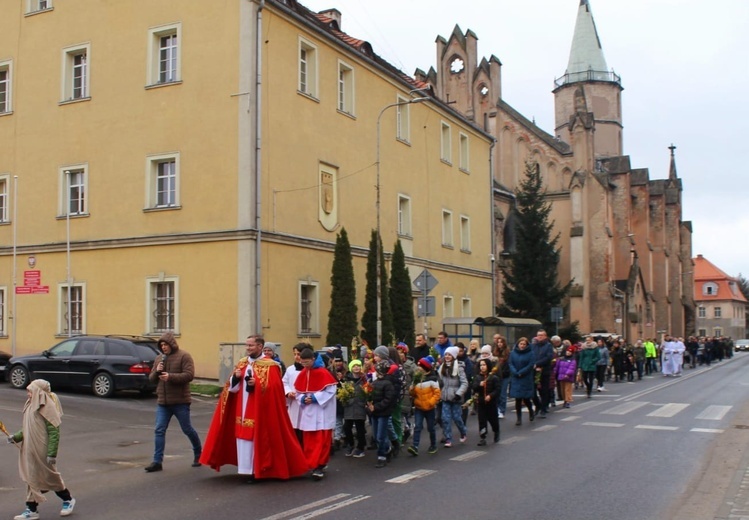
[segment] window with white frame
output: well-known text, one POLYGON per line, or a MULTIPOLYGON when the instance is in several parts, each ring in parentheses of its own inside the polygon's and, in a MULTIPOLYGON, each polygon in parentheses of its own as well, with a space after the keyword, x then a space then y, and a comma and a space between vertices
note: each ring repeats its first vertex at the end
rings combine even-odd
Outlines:
POLYGON ((352 115, 354 114, 354 71, 352 67, 341 61, 338 61, 338 110, 347 114, 352 115))
POLYGON ((318 71, 317 60, 318 56, 316 46, 304 39, 299 38, 299 77, 298 88, 299 92, 315 98, 317 98, 318 93, 317 88, 318 78, 317 69, 318 71))
POLYGON ((467 134, 459 133, 459 168, 464 172, 469 172, 469 140, 467 134))
POLYGON ((61 201, 59 216, 82 216, 88 214, 87 188, 88 178, 88 169, 86 165, 77 165, 64 168, 60 170, 61 201))
POLYGON ((299 282, 298 289, 299 332, 299 336, 314 335, 319 335, 319 283, 306 280, 299 282))
POLYGON ((180 206, 179 190, 180 182, 180 157, 179 153, 168 153, 148 156, 146 165, 147 173, 147 208, 157 209, 176 208, 180 206))
POLYGON ((461 300, 461 317, 472 317, 471 300, 471 299, 467 297, 463 297, 461 300))
POLYGON ((442 245, 448 247, 452 247, 453 245, 452 213, 451 211, 443 209, 442 214, 442 245))
POLYGON ((6 300, 7 291, 6 287, 0 287, 0 336, 7 336, 7 323, 6 316, 7 298, 6 300))
POLYGON ((35 13, 38 12, 53 9, 53 0, 27 0, 27 14, 35 13))
POLYGON ((449 124, 442 122, 441 125, 441 159, 446 162, 451 163, 452 160, 451 155, 451 128, 449 124))
POLYGON ((411 198, 405 195, 398 195, 398 232, 399 236, 412 237, 411 198))
POLYGON ((722 316, 722 308, 718 306, 717 306, 715 307, 714 308, 714 318, 721 318, 722 316))
POLYGON ((0 223, 6 223, 10 221, 9 202, 9 197, 10 175, 0 175, 0 223))
POLYGON ((81 100, 90 98, 90 69, 89 65, 90 59, 90 44, 86 44, 66 48, 63 51, 63 70, 62 93, 62 102, 66 101, 81 100))
POLYGON ((706 318, 706 309, 704 306, 700 306, 698 309, 698 317, 701 318, 706 318))
POLYGON ((706 295, 716 295, 718 292, 718 286, 716 283, 712 282, 708 282, 703 284, 703 294, 706 295))
POLYGON ((176 23, 149 29, 148 37, 149 39, 148 70, 147 85, 163 85, 176 83, 181 81, 181 23, 176 23))
POLYGON ((700 329, 698 329, 698 336, 703 337, 704 337, 708 334, 707 333, 706 329, 702 328, 700 329))
POLYGON ((466 252, 471 252, 470 227, 470 217, 461 214, 460 221, 460 247, 461 251, 466 252))
POLYGON ((60 302, 59 311, 59 323, 58 330, 60 335, 64 335, 85 334, 86 330, 85 323, 85 285, 80 283, 74 283, 69 286, 66 282, 65 284, 58 284, 59 296, 58 301, 60 302))
POLYGON ((409 100, 401 96, 397 96, 396 103, 403 103, 403 104, 396 106, 396 138, 401 141, 408 143, 410 142, 410 107, 409 100))
POLYGON ((159 277, 147 279, 147 327, 148 333, 155 334, 163 333, 169 331, 178 333, 179 329, 179 286, 177 277, 173 277, 159 276, 159 277))
POLYGON ((452 296, 446 295, 443 298, 443 318, 454 317, 454 301, 452 296))
POLYGON ((12 112, 12 61, 0 61, 0 114, 12 112))

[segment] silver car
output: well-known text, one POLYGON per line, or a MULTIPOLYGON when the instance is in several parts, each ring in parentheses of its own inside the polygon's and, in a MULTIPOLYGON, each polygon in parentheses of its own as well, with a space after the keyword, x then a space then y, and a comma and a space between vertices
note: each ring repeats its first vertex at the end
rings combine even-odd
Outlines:
POLYGON ((749 349, 749 339, 739 339, 734 342, 734 350, 737 351, 748 351, 749 349))

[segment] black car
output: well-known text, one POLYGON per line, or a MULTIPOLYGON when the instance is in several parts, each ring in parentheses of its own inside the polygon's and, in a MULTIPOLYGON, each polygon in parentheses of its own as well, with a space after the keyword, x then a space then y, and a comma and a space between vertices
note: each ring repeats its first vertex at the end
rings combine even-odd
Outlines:
POLYGON ((91 388, 97 397, 110 397, 118 390, 137 390, 144 394, 153 392, 156 386, 147 379, 155 360, 160 354, 156 339, 133 336, 99 336, 83 335, 67 339, 38 355, 17 356, 10 359, 7 371, 7 378, 13 388, 23 389, 34 379, 44 379, 50 382, 52 387, 91 388))
POLYGON ((3 351, 0 351, 0 381, 6 380, 6 371, 11 355, 3 351))

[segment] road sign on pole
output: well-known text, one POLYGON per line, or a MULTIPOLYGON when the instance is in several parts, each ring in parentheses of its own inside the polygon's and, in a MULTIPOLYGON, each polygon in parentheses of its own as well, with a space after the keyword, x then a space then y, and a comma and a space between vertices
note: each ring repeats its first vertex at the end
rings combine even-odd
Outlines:
POLYGON ((435 296, 427 296, 417 299, 417 317, 426 317, 435 315, 435 296))

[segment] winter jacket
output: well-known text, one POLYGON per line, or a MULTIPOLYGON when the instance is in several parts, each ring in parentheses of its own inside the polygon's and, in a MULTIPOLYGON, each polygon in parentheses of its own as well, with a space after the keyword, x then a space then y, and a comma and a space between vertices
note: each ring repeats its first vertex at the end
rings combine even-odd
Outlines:
MULTIPOLYGON (((157 404, 162 405, 189 404, 191 400, 190 383, 194 377, 194 361, 190 354, 180 349, 172 333, 167 332, 158 340, 158 344, 165 342, 170 345, 172 349, 171 353, 165 356, 163 371, 169 374, 168 381, 163 381, 158 378, 159 374, 155 369, 150 372, 149 379, 153 382, 157 382, 156 392, 157 396, 157 404)), ((163 355, 159 355, 154 362, 154 368, 162 359, 163 355)))
POLYGON ((539 367, 548 374, 551 367, 551 363, 554 358, 554 349, 550 342, 545 341, 534 344, 530 347, 534 354, 536 367, 539 367))
POLYGON ((559 381, 574 382, 577 369, 577 363, 573 357, 568 358, 564 357, 557 359, 554 371, 555 380, 559 381))
POLYGON ((344 381, 352 383, 354 386, 354 397, 347 403, 343 407, 343 416, 344 420, 364 420, 367 418, 366 407, 366 397, 363 388, 366 378, 363 374, 360 378, 349 372, 346 375, 344 381))
POLYGON ((462 362, 456 360, 449 366, 446 364, 441 365, 439 369, 439 375, 441 379, 441 397, 443 401, 452 402, 456 402, 456 396, 462 399, 466 394, 468 390, 468 383, 465 372, 464 367, 462 362))
POLYGON ((609 366, 609 352, 608 348, 604 345, 605 346, 600 346, 598 350, 599 358, 596 365, 601 366, 609 366))
POLYGON ((509 363, 511 377, 509 395, 511 398, 522 399, 529 399, 533 397, 534 393, 534 374, 535 356, 531 348, 527 347, 522 350, 516 347, 510 354, 509 363))
POLYGON ((583 372, 596 372, 596 365, 600 357, 597 345, 592 342, 590 343, 584 343, 579 355, 579 366, 583 372))
POLYGON ((383 377, 377 379, 372 382, 372 398, 373 408, 372 415, 378 417, 386 417, 391 415, 398 401, 396 390, 391 380, 387 377, 383 377))
POLYGON ((432 370, 424 374, 422 381, 412 386, 410 392, 413 399, 413 406, 422 411, 427 411, 435 409, 441 398, 439 379, 435 371, 432 370))
POLYGON ((499 378, 496 374, 490 373, 485 376, 479 373, 475 376, 471 386, 472 386, 472 393, 474 396, 477 403, 484 406, 489 405, 496 406, 497 400, 500 394, 500 388, 501 384, 499 378), (485 400, 486 395, 492 396, 490 401, 488 404, 485 400), (482 382, 486 382, 484 386, 480 386, 482 382))

